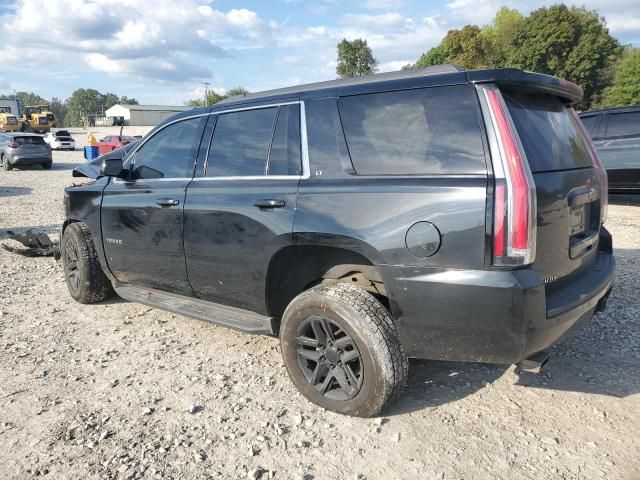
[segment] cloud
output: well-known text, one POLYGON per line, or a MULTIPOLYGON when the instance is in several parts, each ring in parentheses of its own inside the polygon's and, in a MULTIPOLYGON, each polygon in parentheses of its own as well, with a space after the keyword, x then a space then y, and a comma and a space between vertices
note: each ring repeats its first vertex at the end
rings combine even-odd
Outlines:
POLYGON ((405 3, 401 0, 367 0, 364 4, 366 8, 375 9, 387 9, 396 8, 401 6, 405 3))
POLYGON ((13 11, 3 14, 0 29, 4 45, 0 53, 0 62, 6 62, 21 58, 29 65, 46 56, 50 67, 67 64, 70 57, 77 55, 84 60, 88 68, 114 76, 132 76, 145 79, 171 82, 210 77, 210 71, 205 65, 216 59, 232 56, 237 49, 261 47, 268 43, 274 29, 273 25, 260 19, 257 13, 246 8, 232 9, 226 12, 212 8, 209 4, 199 0, 184 0, 178 5, 170 0, 32 0, 18 0, 13 11))

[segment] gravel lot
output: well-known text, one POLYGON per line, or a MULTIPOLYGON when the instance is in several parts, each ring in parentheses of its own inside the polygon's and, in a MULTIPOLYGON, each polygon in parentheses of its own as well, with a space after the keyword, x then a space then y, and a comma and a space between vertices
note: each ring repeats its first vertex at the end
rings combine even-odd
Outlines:
MULTIPOLYGON (((621 203, 610 206, 608 225, 613 234, 618 264, 618 281, 605 312, 567 342, 556 347, 542 375, 515 375, 513 367, 473 364, 412 361, 408 387, 401 400, 377 420, 352 419, 326 412, 306 402, 288 381, 275 338, 252 336, 117 299, 90 307, 74 303, 68 295, 60 266, 51 258, 25 258, 0 250, 0 479, 21 479, 37 476, 55 479, 206 479, 210 478, 353 479, 640 479, 640 302, 638 292, 640 205, 621 203)), ((53 169, 0 172, 0 243, 7 240, 7 229, 55 231, 62 220, 62 188, 73 181, 69 171, 82 160, 82 152, 55 152, 53 169)), ((74 131, 81 147, 85 134, 74 131)))

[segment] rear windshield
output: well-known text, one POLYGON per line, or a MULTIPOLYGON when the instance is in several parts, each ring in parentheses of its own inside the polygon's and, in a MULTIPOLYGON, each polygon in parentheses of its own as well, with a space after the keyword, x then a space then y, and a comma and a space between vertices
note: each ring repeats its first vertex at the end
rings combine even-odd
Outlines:
POLYGON ((523 145, 532 172, 539 172, 578 169, 592 166, 592 159, 588 148, 573 117, 568 109, 557 97, 545 94, 524 94, 503 92, 505 99, 523 145))
POLYGON ((54 135, 59 136, 70 136, 70 133, 67 131, 59 131, 54 135))
POLYGON ((477 110, 476 95, 471 86, 437 87, 350 96, 339 98, 339 109, 350 156, 355 170, 359 175, 404 175, 471 174, 486 173, 486 166, 477 110))
POLYGON ((26 136, 24 137, 16 137, 15 136, 14 141, 20 145, 38 145, 45 144, 45 142, 43 138, 38 136, 26 136))

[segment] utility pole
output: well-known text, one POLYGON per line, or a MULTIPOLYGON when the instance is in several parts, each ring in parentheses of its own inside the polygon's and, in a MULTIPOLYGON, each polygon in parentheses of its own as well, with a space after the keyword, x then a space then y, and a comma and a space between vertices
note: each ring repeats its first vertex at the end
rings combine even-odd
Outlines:
POLYGON ((210 83, 208 82, 203 82, 204 87, 205 105, 206 106, 208 106, 208 88, 210 85, 210 83))

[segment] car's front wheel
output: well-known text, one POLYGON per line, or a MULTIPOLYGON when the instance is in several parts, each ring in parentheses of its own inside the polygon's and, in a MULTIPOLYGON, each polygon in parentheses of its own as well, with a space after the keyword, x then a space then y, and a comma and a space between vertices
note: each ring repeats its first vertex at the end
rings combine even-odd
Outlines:
POLYGON ((369 293, 354 285, 343 283, 334 283, 316 287, 301 294, 292 301, 284 313, 280 329, 280 339, 285 366, 294 384, 307 399, 324 408, 343 414, 364 417, 376 416, 399 395, 405 385, 408 373, 408 361, 398 338, 396 328, 385 306, 369 293))
POLYGON ((112 296, 114 292, 110 282, 102 270, 91 234, 87 226, 83 223, 73 223, 64 230, 61 242, 61 254, 66 282, 72 298, 80 303, 95 303, 106 299, 112 296))

